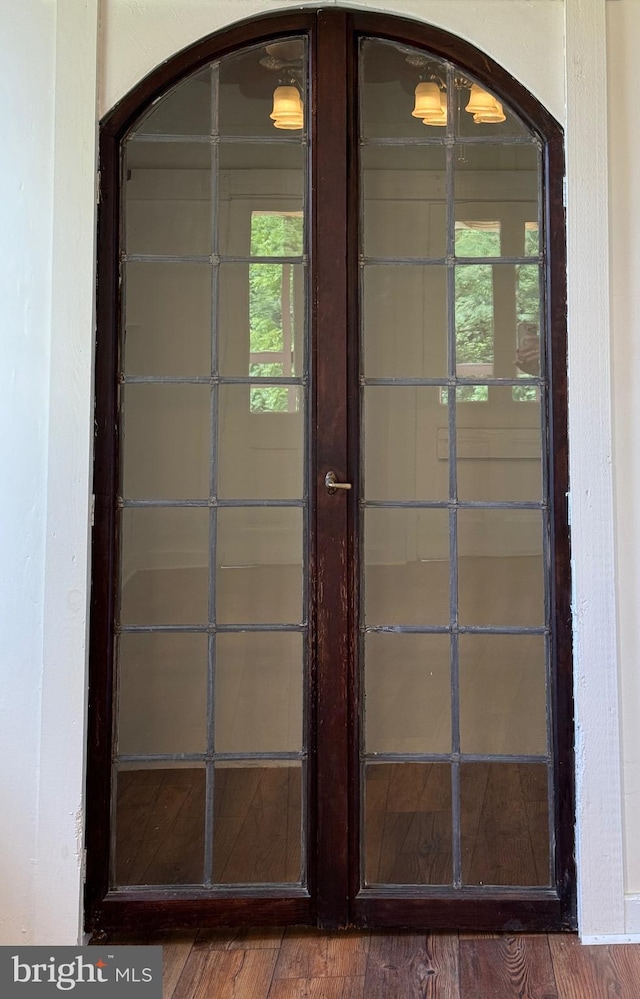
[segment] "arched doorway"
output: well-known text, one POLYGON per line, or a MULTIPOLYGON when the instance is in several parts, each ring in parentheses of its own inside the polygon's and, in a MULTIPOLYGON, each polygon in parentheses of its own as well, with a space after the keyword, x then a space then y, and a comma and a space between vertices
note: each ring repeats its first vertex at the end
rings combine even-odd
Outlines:
POLYGON ((471 46, 420 23, 340 10, 322 10, 250 22, 199 43, 150 76, 108 117, 102 131, 96 462, 87 901, 93 927, 268 922, 486 928, 555 928, 572 924, 572 735, 566 482, 564 258, 562 131, 532 96, 471 46))

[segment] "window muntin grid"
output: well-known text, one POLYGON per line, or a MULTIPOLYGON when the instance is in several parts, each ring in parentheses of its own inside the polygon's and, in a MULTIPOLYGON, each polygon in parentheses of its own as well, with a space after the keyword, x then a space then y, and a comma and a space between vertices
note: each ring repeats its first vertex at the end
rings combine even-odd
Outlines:
MULTIPOLYGON (((239 128, 225 103, 224 87, 234 87, 239 63, 256 64, 265 51, 262 45, 216 61, 176 87, 135 125, 123 143, 123 192, 131 181, 136 184, 135 168, 164 167, 168 175, 184 165, 186 151, 199 198, 208 205, 205 213, 178 199, 186 220, 186 232, 177 231, 177 238, 152 245, 143 233, 150 220, 149 209, 136 212, 125 196, 122 208, 121 296, 122 306, 119 382, 121 447, 126 462, 125 406, 128 388, 155 390, 196 388, 209 393, 207 483, 200 495, 144 492, 135 496, 125 494, 121 480, 117 502, 121 576, 118 592, 115 662, 115 725, 112 769, 111 886, 133 888, 132 883, 117 884, 117 792, 119 771, 142 764, 152 768, 166 764, 204 769, 203 873, 185 883, 209 891, 235 884, 262 890, 307 885, 306 808, 308 793, 308 652, 309 436, 309 389, 308 306, 302 311, 303 336, 294 374, 282 377, 254 378, 249 372, 225 374, 220 365, 220 268, 235 265, 283 264, 302 272, 301 282, 306 290, 308 269, 307 231, 308 148, 306 123, 300 133, 274 131, 269 119, 263 127, 264 99, 254 117, 239 128), (198 752, 121 752, 119 747, 120 643, 132 636, 203 636, 206 640, 206 745, 198 752), (281 882, 258 878, 247 883, 220 875, 216 882, 214 815, 217 776, 220 765, 233 769, 243 762, 250 766, 261 764, 301 770, 300 875, 281 882), (302 744, 291 749, 250 751, 221 751, 216 747, 215 716, 218 635, 245 636, 247 641, 260 634, 300 642, 302 744), (122 619, 121 606, 126 550, 125 516, 143 511, 207 511, 208 526, 207 619, 162 622, 122 619), (302 610, 287 621, 218 621, 216 592, 217 554, 220 547, 219 510, 239 511, 263 510, 276 516, 295 515, 301 540, 302 610), (291 497, 219 496, 220 391, 247 391, 247 413, 252 385, 289 387, 295 394, 297 409, 293 418, 305 422, 300 486, 291 497), (127 272, 132 267, 153 272, 162 287, 162 268, 178 285, 180 272, 193 274, 195 267, 209 271, 210 318, 208 372, 198 366, 146 373, 140 356, 131 371, 127 361, 126 332, 134 324, 127 309, 127 272), (232 158, 262 153, 266 169, 277 167, 279 150, 292 151, 300 175, 295 184, 294 207, 304 213, 304 240, 299 253, 268 258, 251 253, 248 228, 245 253, 237 253, 238 242, 229 243, 222 213, 232 158), (188 94, 187 114, 176 115, 172 103, 188 94)), ((280 40, 294 46, 299 59, 304 103, 308 107, 305 37, 280 40)), ((254 199, 270 207, 275 195, 257 192, 254 199)), ((159 884, 142 884, 134 887, 161 888, 159 884)))
MULTIPOLYGON (((548 466, 544 454, 542 462, 542 495, 540 501, 498 501, 461 499, 458 495, 458 409, 478 390, 476 398, 490 400, 493 392, 512 388, 511 405, 517 407, 528 398, 538 399, 540 442, 548 441, 545 327, 543 175, 541 143, 513 111, 505 106, 507 126, 501 133, 499 125, 493 125, 484 133, 469 128, 460 109, 457 82, 462 74, 453 63, 435 60, 447 92, 447 123, 444 129, 425 128, 421 131, 399 114, 385 127, 371 118, 374 105, 365 77, 367 58, 402 58, 418 67, 428 54, 389 42, 365 38, 360 41, 359 59, 360 117, 360 304, 364 303, 368 270, 401 267, 446 268, 447 331, 447 373, 421 377, 370 377, 366 358, 365 313, 361 306, 360 347, 360 480, 363 491, 360 500, 360 551, 364 553, 367 510, 448 510, 449 525, 449 621, 436 624, 367 623, 365 616, 366 591, 365 560, 360 567, 360 688, 365 691, 367 636, 376 634, 401 635, 448 635, 450 640, 451 718, 450 753, 370 751, 367 742, 366 695, 360 699, 360 819, 361 823, 360 866, 361 888, 397 888, 397 882, 376 882, 367 876, 367 782, 369 769, 375 764, 449 763, 451 769, 452 875, 448 888, 460 892, 474 882, 463 880, 461 813, 461 771, 471 764, 538 764, 546 767, 549 840, 548 885, 553 883, 554 858, 553 843, 554 789, 551 750, 551 689, 550 526, 548 466), (546 752, 533 754, 461 752, 460 734, 460 636, 483 635, 541 636, 545 648, 546 752), (460 623, 459 614, 459 511, 537 511, 542 520, 543 602, 544 620, 538 625, 493 625, 460 623), (376 452, 375 442, 363 440, 366 392, 376 386, 405 387, 438 386, 447 413, 448 475, 448 498, 438 499, 421 498, 382 500, 368 497, 366 471, 376 452), (456 345, 456 276, 460 268, 484 265, 494 270, 509 265, 516 269, 538 265, 538 305, 540 362, 538 375, 506 370, 503 363, 482 378, 476 371, 471 378, 459 373, 456 345), (366 227, 366 198, 373 181, 363 179, 363 169, 370 165, 373 150, 384 165, 384 150, 397 159, 399 145, 407 149, 410 162, 418 164, 420 148, 443 148, 445 159, 444 177, 434 176, 435 185, 444 204, 445 254, 437 241, 437 253, 409 257, 368 255, 362 234, 366 227), (522 252, 514 252, 513 241, 491 255, 463 257, 456 254, 456 224, 464 212, 456 198, 456 171, 468 148, 480 152, 497 146, 514 149, 524 145, 537 148, 537 218, 527 217, 522 230, 522 252), (538 245, 526 237, 526 224, 541 235, 538 245)), ((442 891, 441 879, 431 885, 419 883, 425 893, 442 891)), ((482 884, 483 891, 505 890, 502 884, 482 884)), ((540 888, 540 883, 518 886, 518 890, 540 888)))

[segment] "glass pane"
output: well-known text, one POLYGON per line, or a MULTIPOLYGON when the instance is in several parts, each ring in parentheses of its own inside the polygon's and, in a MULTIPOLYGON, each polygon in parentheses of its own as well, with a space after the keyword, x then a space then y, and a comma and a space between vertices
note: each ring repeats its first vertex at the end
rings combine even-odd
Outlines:
POLYGON ((219 116, 219 128, 221 136, 267 136, 275 140, 301 139, 306 125, 306 40, 300 36, 276 41, 246 50, 237 55, 227 57, 220 63, 219 116), (283 86, 293 89, 278 95, 285 100, 275 104, 275 112, 286 112, 273 119, 275 91, 283 86))
POLYGON ((248 385, 221 385, 219 393, 219 450, 218 493, 221 498, 302 499, 303 483, 304 414, 300 403, 301 389, 296 386, 265 386, 255 390, 248 385), (260 399, 252 398, 251 392, 260 393, 260 399), (258 402, 263 408, 256 413, 258 402), (275 406, 281 404, 283 408, 276 411, 275 406))
POLYGON ((124 765, 118 770, 116 817, 116 860, 115 881, 117 885, 203 884, 204 846, 205 774, 204 765, 190 763, 185 767, 150 768, 138 765, 124 765))
POLYGON ((217 554, 218 558, 216 583, 217 617, 219 623, 301 623, 303 611, 302 514, 301 508, 280 508, 241 507, 218 509, 217 554))
POLYGON ((223 762, 216 766, 213 859, 213 880, 217 883, 301 883, 302 769, 300 764, 286 761, 262 765, 257 760, 255 765, 223 762))
MULTIPOLYGON (((456 233, 456 254, 460 256, 524 256, 526 223, 538 222, 538 193, 540 185, 538 149, 536 145, 521 144, 513 145, 483 144, 456 146, 454 158, 454 177, 456 233)), ((529 236, 527 253, 532 253, 531 235, 529 236)))
POLYGON ((173 135, 182 134, 207 135, 211 134, 211 69, 206 67, 183 83, 172 89, 167 96, 155 104, 138 129, 137 133, 173 135))
POLYGON ((493 267, 489 265, 467 265, 455 267, 455 326, 456 348, 456 369, 458 377, 478 378, 494 376, 494 344, 495 328, 493 267))
POLYGON ((536 510, 471 509, 458 511, 459 591, 460 624, 469 625, 543 626, 545 622, 544 603, 544 567, 542 549, 542 515, 536 510))
POLYGON ((366 508, 365 513, 365 620, 367 625, 414 625, 433 624, 448 625, 450 617, 449 582, 449 519, 447 510, 430 510, 391 508, 366 508))
POLYGON ((207 605, 209 546, 209 511, 205 508, 126 508, 121 515, 121 589, 121 624, 202 624, 208 621, 207 605))
MULTIPOLYGON (((500 236, 501 224, 499 220, 469 220, 455 222, 455 254, 459 257, 481 257, 500 256, 501 248, 500 236)), ((479 214, 469 210, 468 214, 479 214)))
POLYGON ((443 763, 401 763, 367 765, 365 773, 365 807, 364 830, 365 882, 369 884, 404 884, 443 885, 452 883, 452 834, 450 765, 443 763))
POLYGON ((441 402, 441 393, 438 387, 366 386, 364 392, 365 467, 366 498, 379 500, 444 499, 449 495, 448 470, 448 454, 438 454, 437 441, 440 428, 447 426, 448 414, 447 406, 441 402))
POLYGON ((460 663, 460 724, 462 752, 474 754, 510 754, 527 755, 544 754, 547 750, 546 719, 545 649, 543 636, 519 635, 461 635, 459 647, 460 663))
POLYGON ((299 256, 304 252, 303 207, 305 151, 302 146, 281 144, 246 144, 225 143, 220 146, 220 204, 221 224, 219 232, 219 249, 221 254, 231 256, 299 256))
POLYGON ((366 377, 407 378, 425 377, 444 378, 447 374, 447 289, 446 268, 436 265, 424 267, 386 265, 382 266, 365 266, 363 278, 363 318, 364 368, 366 377))
MULTIPOLYGON (((303 353, 302 347, 305 325, 305 269, 303 265, 287 263, 223 264, 220 268, 219 307, 218 319, 219 333, 220 373, 226 376, 266 378, 271 377, 300 377, 302 373, 303 353)), ((265 410, 279 411, 277 400, 265 406, 265 410)), ((274 400, 285 396, 273 396, 274 400)))
POLYGON ((511 386, 503 387, 491 386, 488 393, 487 404, 482 406, 466 405, 468 398, 458 399, 457 420, 457 461, 458 495, 461 500, 512 501, 540 501, 542 497, 541 434, 541 421, 540 404, 534 400, 527 406, 518 405, 513 399, 511 386))
POLYGON ((464 85, 455 88, 454 99, 455 112, 454 125, 456 133, 461 136, 472 136, 476 138, 506 138, 512 136, 526 136, 530 134, 526 126, 507 104, 489 91, 486 87, 470 79, 464 79, 464 85))
MULTIPOLYGON (((431 76, 437 77, 443 87, 446 80, 446 69, 444 63, 421 50, 372 39, 365 39, 362 44, 362 73, 361 132, 364 137, 410 137, 435 140, 444 138, 444 127, 430 127, 421 117, 413 116, 416 100, 415 89, 421 81, 429 80, 431 76)), ((442 112, 439 93, 434 104, 438 110, 439 125, 446 123, 446 113, 442 112)))
POLYGON ((409 257, 440 258, 446 255, 445 173, 446 161, 444 146, 432 146, 365 146, 362 150, 362 179, 364 194, 364 252, 367 257, 409 257))
POLYGON ((207 255, 211 253, 211 212, 210 208, 211 188, 211 155, 209 143, 151 142, 132 139, 127 144, 124 192, 126 215, 126 249, 128 253, 186 255, 207 255))
POLYGON ((120 636, 119 651, 120 677, 118 694, 119 706, 118 749, 119 754, 155 754, 204 753, 206 749, 207 681, 208 639, 206 634, 155 633, 125 634, 120 636))
POLYGON ((124 360, 126 375, 161 376, 180 376, 209 375, 211 368, 211 267, 207 264, 153 264, 129 262, 127 266, 124 360))
POLYGON ((215 685, 215 748, 217 752, 278 752, 297 751, 302 748, 302 703, 303 647, 301 634, 286 632, 219 633, 216 640, 215 685))
POLYGON ((365 646, 366 749, 368 753, 385 752, 447 753, 451 751, 450 693, 450 644, 448 635, 395 634, 374 633, 366 635, 365 646))
POLYGON ((209 496, 211 437, 211 388, 207 385, 183 384, 128 384, 124 388, 123 496, 130 499, 146 498, 163 499, 197 499, 209 496))
POLYGON ((461 763, 460 765, 461 815, 462 875, 463 885, 510 885, 541 886, 549 884, 549 845, 547 767, 545 763, 461 763))

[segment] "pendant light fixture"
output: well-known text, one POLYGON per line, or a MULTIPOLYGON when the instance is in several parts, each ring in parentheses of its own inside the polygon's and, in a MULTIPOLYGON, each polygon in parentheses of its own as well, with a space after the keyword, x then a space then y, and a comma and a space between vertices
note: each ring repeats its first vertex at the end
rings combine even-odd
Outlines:
POLYGON ((275 128, 287 130, 301 130, 304 126, 304 107, 302 97, 304 90, 302 80, 302 67, 303 51, 299 40, 293 39, 266 45, 265 54, 260 60, 261 65, 270 70, 277 71, 280 77, 273 93, 273 106, 270 117, 275 128))
POLYGON ((433 125, 446 125, 447 119, 447 104, 446 91, 441 90, 436 82, 419 82, 415 89, 415 104, 412 116, 423 119, 424 124, 433 125))
POLYGON ((290 130, 298 130, 303 128, 304 122, 304 111, 299 89, 292 83, 288 85, 278 85, 274 91, 273 98, 273 109, 269 117, 273 120, 275 128, 290 130))
MULTIPOLYGON (((405 61, 419 70, 420 78, 415 88, 415 101, 412 116, 421 119, 425 125, 442 126, 447 125, 447 88, 442 73, 444 67, 435 63, 427 57, 413 51, 405 55, 405 61)), ((461 91, 469 90, 469 97, 465 107, 466 111, 471 114, 476 124, 492 124, 504 122, 506 118, 502 105, 494 96, 477 84, 463 76, 454 77, 454 87, 458 94, 457 105, 459 113, 461 102, 461 91)))

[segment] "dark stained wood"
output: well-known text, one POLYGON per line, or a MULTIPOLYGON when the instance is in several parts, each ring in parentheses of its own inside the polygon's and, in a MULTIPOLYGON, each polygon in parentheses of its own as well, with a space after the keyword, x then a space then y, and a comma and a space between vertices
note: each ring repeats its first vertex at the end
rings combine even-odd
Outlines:
POLYGON ((559 999, 547 940, 545 936, 503 936, 496 939, 467 939, 459 942, 460 960, 460 993, 466 999, 519 999, 525 996, 529 999, 559 999))
POLYGON ((393 934, 372 933, 365 982, 365 994, 368 999, 446 999, 459 999, 458 980, 458 943, 455 935, 393 934))
POLYGON ((263 999, 268 993, 278 952, 273 949, 222 950, 198 948, 193 947, 173 994, 175 999, 208 999, 219 996, 228 999, 263 999))
POLYGON ((318 877, 316 885, 318 925, 328 928, 346 925, 348 918, 348 762, 350 717, 347 693, 347 674, 351 654, 349 581, 348 506, 356 501, 354 490, 329 495, 323 483, 326 473, 333 469, 339 482, 349 481, 354 470, 348 466, 345 429, 347 416, 347 198, 347 94, 345 68, 347 61, 346 12, 327 9, 319 11, 312 67, 313 92, 312 171, 313 197, 312 235, 313 359, 315 370, 314 427, 315 431, 316 588, 316 660, 317 862, 318 877))
POLYGON ((567 367, 566 221, 563 200, 563 179, 565 175, 564 144, 560 129, 549 130, 544 159, 544 186, 548 226, 545 234, 547 301, 546 315, 549 394, 547 401, 550 432, 550 453, 553 457, 548 466, 551 507, 551 534, 550 543, 553 561, 550 598, 552 607, 551 664, 552 740, 554 768, 556 879, 563 905, 563 920, 574 929, 577 925, 576 894, 575 889, 576 873, 574 853, 575 794, 574 724, 571 606, 571 560, 567 497, 569 490, 567 367))
POLYGON ((207 930, 198 932, 194 946, 198 948, 203 948, 229 950, 273 949, 277 950, 281 948, 284 931, 284 927, 266 927, 258 928, 246 927, 246 928, 207 930))
POLYGON ((225 929, 187 933, 117 933, 108 938, 115 944, 161 944, 164 952, 163 999, 191 999, 192 995, 264 999, 399 999, 593 999, 637 999, 640 976, 640 945, 582 947, 575 935, 492 935, 483 933, 417 934, 343 931, 327 935, 311 930, 225 929), (362 954, 367 958, 363 975, 343 975, 356 954, 356 967, 362 968, 362 954), (286 948, 295 939, 304 940, 304 956, 298 961, 301 952, 286 948), (298 967, 301 977, 282 977, 282 968, 294 973, 298 967), (248 971, 256 974, 255 982, 250 982, 245 967, 249 953, 248 971), (302 977, 303 970, 313 971, 314 977, 302 977), (259 953, 269 952, 271 958, 260 960, 259 953))
POLYGON ((549 937, 549 941, 558 990, 558 999, 609 999, 614 996, 623 999, 633 999, 640 994, 640 945, 612 945, 582 946, 575 935, 549 937))
POLYGON ((365 985, 365 977, 353 978, 334 978, 296 979, 281 979, 273 982, 268 995, 268 999, 364 999, 365 995, 364 989, 365 985))
POLYGON ((285 979, 319 979, 333 977, 350 979, 363 977, 366 971, 369 940, 368 934, 345 930, 325 934, 314 928, 289 928, 285 933, 274 975, 274 980, 285 979))

